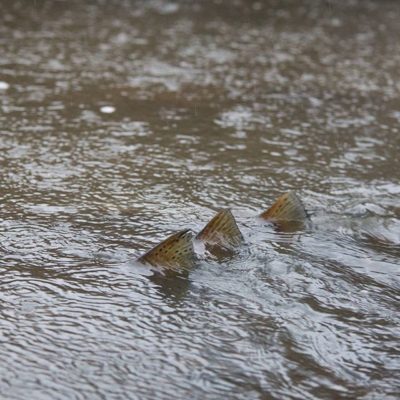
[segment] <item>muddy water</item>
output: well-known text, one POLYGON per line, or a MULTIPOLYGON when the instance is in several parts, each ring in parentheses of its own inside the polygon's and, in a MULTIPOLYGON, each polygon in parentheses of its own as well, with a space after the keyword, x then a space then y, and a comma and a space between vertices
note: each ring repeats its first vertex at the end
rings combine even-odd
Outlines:
POLYGON ((395 399, 399 397, 400 191, 399 153, 400 97, 400 4, 396 1, 367 1, 173 2, 160 1, 38 2, 2 1, 0 21, 0 393, 2 399, 306 399, 395 399), (186 227, 198 232, 219 207, 232 207, 247 243, 234 258, 200 260, 188 277, 154 277, 149 270, 134 263, 136 257, 170 233, 186 227), (305 229, 291 233, 279 232, 253 218, 287 190, 297 191, 312 217, 305 229))

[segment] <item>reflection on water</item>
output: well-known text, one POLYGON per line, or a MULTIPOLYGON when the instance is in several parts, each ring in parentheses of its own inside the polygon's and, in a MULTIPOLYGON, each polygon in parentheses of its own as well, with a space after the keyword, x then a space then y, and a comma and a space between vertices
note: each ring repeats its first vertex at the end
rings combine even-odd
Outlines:
POLYGON ((202 2, 197 4, 164 1, 54 2, 39 0, 28 4, 22 1, 3 1, 0 19, 0 286, 0 398, 31 399, 212 398, 302 398, 396 399, 399 392, 399 289, 400 225, 398 156, 400 111, 399 51, 400 9, 396 1, 272 1, 202 2), (215 259, 203 260, 187 275, 156 275, 133 260, 172 231, 189 228, 197 233, 220 207, 232 207, 246 241, 239 253, 220 262, 215 259), (287 190, 299 192, 311 215, 310 224, 288 233, 254 218, 287 190))

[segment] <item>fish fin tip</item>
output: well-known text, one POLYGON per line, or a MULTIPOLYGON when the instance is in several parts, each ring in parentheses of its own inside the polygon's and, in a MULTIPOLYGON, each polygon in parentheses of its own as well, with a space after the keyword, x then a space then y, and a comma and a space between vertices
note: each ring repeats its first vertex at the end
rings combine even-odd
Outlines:
POLYGON ((195 255, 193 245, 193 235, 189 228, 175 233, 171 235, 151 249, 139 258, 138 261, 145 264, 149 264, 153 266, 168 267, 173 269, 178 268, 187 268, 192 266, 195 259, 195 255))
POLYGON ((238 227, 235 219, 230 209, 221 209, 206 225, 195 238, 207 244, 227 246, 231 246, 236 247, 243 241, 243 237, 238 227))
POLYGON ((307 213, 302 202, 298 196, 293 192, 291 191, 284 194, 278 198, 272 206, 259 215, 263 219, 274 221, 304 221, 307 217, 307 213))

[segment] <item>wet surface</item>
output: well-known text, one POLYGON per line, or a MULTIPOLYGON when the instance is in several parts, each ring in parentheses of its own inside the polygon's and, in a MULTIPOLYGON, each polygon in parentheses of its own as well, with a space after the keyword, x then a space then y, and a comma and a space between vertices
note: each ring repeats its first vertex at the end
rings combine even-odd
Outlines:
POLYGON ((303 1, 171 3, 162 1, 130 2, 3 1, 0 19, 0 397, 6 399, 128 399, 158 398, 233 399, 397 399, 399 394, 400 194, 399 150, 400 100, 400 6, 397 1, 303 1), (237 255, 219 262, 213 259, 201 260, 187 277, 161 277, 134 263, 135 258, 175 230, 190 228, 197 233, 220 207, 231 207, 247 243, 237 255), (287 190, 296 190, 311 213, 311 222, 300 231, 285 234, 253 218, 287 190))

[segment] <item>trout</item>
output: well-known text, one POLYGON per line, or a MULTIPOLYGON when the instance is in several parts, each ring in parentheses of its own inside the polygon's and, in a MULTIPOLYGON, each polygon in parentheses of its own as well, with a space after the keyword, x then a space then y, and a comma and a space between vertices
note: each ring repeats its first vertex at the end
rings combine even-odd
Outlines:
MULTIPOLYGON (((173 270, 187 270, 194 266, 197 257, 194 247, 194 241, 202 242, 206 248, 212 249, 218 248, 232 250, 238 247, 244 242, 244 238, 230 209, 221 209, 196 236, 189 229, 183 230, 173 234, 163 241, 138 258, 139 262, 156 267, 162 267, 173 270)), ((275 225, 278 229, 285 229, 290 223, 299 224, 303 224, 307 217, 306 211, 299 197, 293 192, 288 192, 278 198, 272 206, 258 216, 262 219, 269 221, 275 225)))

